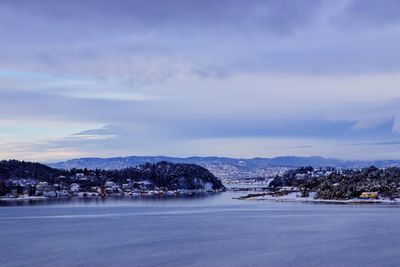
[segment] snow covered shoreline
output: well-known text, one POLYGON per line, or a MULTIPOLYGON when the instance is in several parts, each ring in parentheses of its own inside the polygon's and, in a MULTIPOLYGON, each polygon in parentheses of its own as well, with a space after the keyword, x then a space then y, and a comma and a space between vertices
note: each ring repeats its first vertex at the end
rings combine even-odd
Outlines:
POLYGON ((49 197, 41 196, 25 196, 23 197, 0 197, 0 202, 3 201, 7 202, 20 201, 38 200, 46 200, 50 199, 49 197))
POLYGON ((296 192, 292 192, 287 195, 281 196, 273 196, 269 194, 262 194, 246 197, 238 198, 244 200, 266 200, 280 202, 306 202, 319 203, 342 204, 400 204, 400 199, 391 200, 387 199, 354 199, 346 200, 324 199, 315 199, 315 193, 310 193, 310 197, 298 197, 296 192))
POLYGON ((7 197, 0 197, 0 203, 22 202, 33 201, 39 201, 50 200, 48 201, 57 200, 63 200, 86 199, 86 200, 93 199, 101 199, 124 198, 128 199, 149 198, 163 198, 186 197, 217 194, 223 192, 218 190, 178 190, 176 191, 169 191, 161 193, 157 191, 151 191, 139 193, 129 194, 125 193, 119 194, 97 195, 93 195, 84 192, 79 194, 67 196, 52 197, 42 196, 31 196, 7 197))

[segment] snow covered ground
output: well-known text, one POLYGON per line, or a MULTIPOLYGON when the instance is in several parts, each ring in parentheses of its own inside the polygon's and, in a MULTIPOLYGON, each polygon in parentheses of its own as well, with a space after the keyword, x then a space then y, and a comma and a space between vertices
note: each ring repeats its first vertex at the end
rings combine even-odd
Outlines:
POLYGON ((368 200, 362 199, 356 199, 358 198, 347 200, 339 200, 315 199, 316 192, 311 192, 308 197, 300 197, 298 192, 292 192, 288 194, 283 196, 262 195, 248 198, 245 199, 249 200, 269 200, 287 202, 293 201, 298 202, 310 202, 329 203, 348 204, 369 203, 396 204, 400 204, 400 199, 391 200, 389 199, 372 199, 368 200))

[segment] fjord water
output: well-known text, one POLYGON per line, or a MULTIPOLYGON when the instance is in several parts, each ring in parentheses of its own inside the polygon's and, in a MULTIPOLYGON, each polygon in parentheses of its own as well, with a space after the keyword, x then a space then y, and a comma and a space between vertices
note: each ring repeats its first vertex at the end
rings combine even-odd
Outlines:
POLYGON ((0 207, 0 233, 1 247, 0 252, 1 266, 214 266, 398 266, 400 259, 400 210, 397 206, 385 205, 336 205, 232 200, 233 193, 228 192, 220 194, 196 198, 146 199, 115 199, 83 201, 55 202, 19 206, 11 205, 0 207))

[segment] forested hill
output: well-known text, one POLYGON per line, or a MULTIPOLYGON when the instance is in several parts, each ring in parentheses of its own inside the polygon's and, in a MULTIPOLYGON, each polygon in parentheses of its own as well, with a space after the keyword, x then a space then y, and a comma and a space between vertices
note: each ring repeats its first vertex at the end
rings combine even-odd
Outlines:
POLYGON ((0 181, 4 182, 12 180, 32 179, 38 181, 44 181, 52 183, 70 183, 80 177, 83 182, 87 186, 102 186, 107 181, 112 181, 123 185, 127 180, 136 182, 145 181, 155 187, 162 187, 170 189, 208 189, 219 190, 224 188, 220 180, 203 167, 193 164, 169 163, 168 162, 148 163, 139 166, 117 170, 104 170, 98 169, 94 170, 80 169, 62 170, 49 167, 43 164, 13 160, 7 161, 0 161, 0 181))
POLYGON ((0 163, 0 180, 17 179, 34 179, 46 181, 51 180, 59 176, 68 173, 64 170, 61 170, 49 167, 49 166, 39 163, 22 161, 14 160, 2 160, 0 163))
POLYGON ((322 199, 350 199, 358 197, 364 192, 377 192, 381 196, 391 198, 400 198, 400 168, 394 167, 383 169, 379 169, 373 166, 367 168, 354 170, 338 170, 332 169, 323 171, 310 167, 302 167, 295 170, 291 170, 281 176, 276 176, 269 184, 270 188, 286 186, 293 187, 298 187, 303 195, 307 195, 310 192, 316 192, 316 197, 322 199))

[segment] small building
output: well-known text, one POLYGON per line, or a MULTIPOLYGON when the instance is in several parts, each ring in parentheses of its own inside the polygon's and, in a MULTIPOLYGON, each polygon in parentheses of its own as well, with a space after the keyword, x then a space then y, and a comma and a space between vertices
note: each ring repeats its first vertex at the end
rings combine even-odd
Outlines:
POLYGON ((58 196, 63 197, 68 197, 69 195, 68 191, 64 189, 60 191, 58 191, 58 196))
POLYGON ((72 183, 70 186, 70 191, 74 193, 76 193, 80 191, 80 188, 79 184, 75 183, 72 183))
POLYGON ((57 197, 57 193, 54 191, 44 191, 43 194, 43 196, 48 197, 52 197, 50 198, 57 197))
POLYGON ((132 183, 130 182, 126 184, 122 184, 122 188, 123 190, 132 189, 132 183))
POLYGON ((104 186, 104 187, 108 188, 112 188, 118 186, 112 181, 107 181, 104 186))
POLYGON ((49 189, 49 186, 47 182, 39 182, 37 186, 37 190, 39 190, 43 191, 49 189))
POLYGON ((360 196, 360 198, 365 199, 377 199, 378 197, 378 192, 363 192, 360 196))

